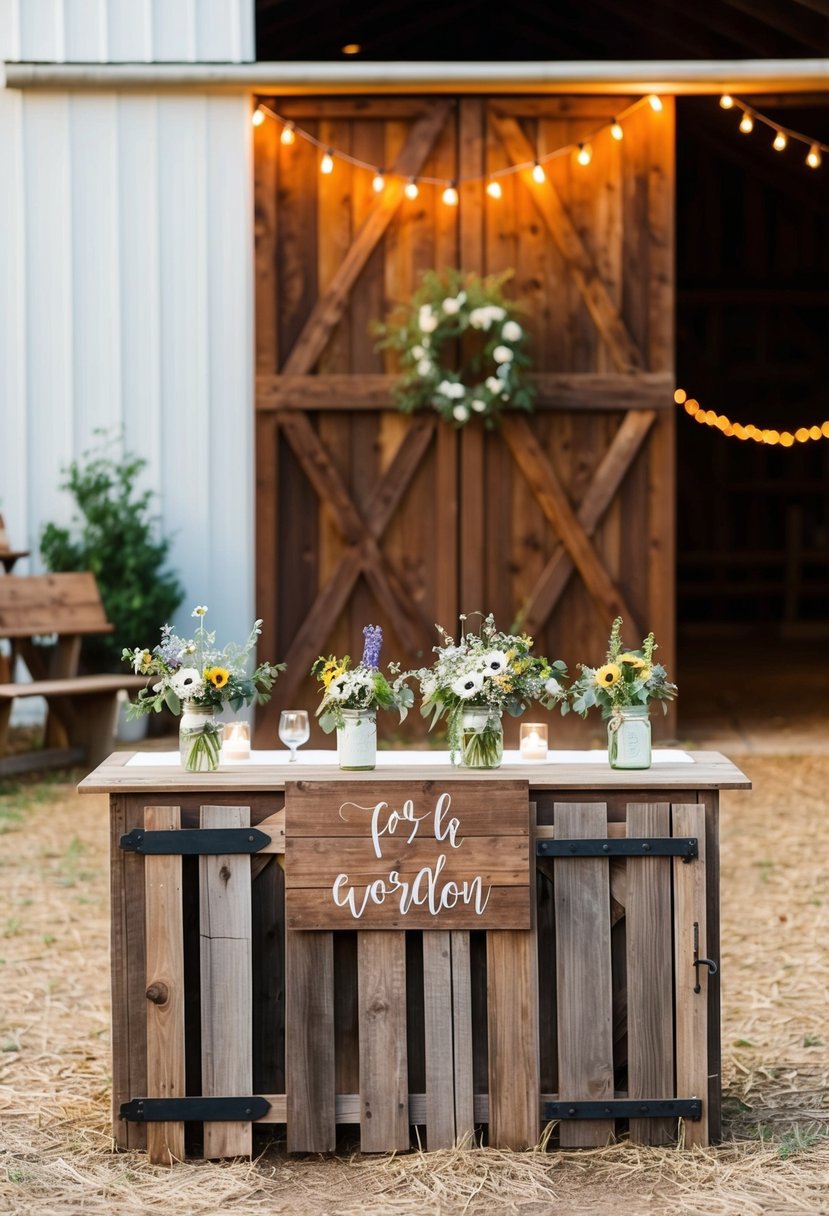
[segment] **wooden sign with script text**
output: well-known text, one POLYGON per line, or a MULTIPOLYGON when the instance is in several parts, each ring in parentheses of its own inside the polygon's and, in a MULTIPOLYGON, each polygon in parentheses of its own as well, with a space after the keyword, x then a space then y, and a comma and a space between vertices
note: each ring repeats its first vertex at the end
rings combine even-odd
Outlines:
POLYGON ((287 928, 292 929, 529 929, 530 923, 529 783, 520 781, 408 781, 379 779, 375 781, 296 782, 286 784, 286 832, 285 875, 287 928))

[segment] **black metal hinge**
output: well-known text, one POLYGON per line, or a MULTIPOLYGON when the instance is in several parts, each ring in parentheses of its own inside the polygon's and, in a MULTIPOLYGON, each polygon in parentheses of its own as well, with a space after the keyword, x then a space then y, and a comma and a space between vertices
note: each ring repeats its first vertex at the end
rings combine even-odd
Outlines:
POLYGON ((262 1096, 242 1097, 136 1098, 120 1106, 120 1117, 129 1122, 224 1121, 255 1121, 270 1111, 270 1103, 262 1096))
POLYGON ((147 855, 193 855, 254 854, 272 842, 270 836, 255 828, 199 829, 185 829, 166 831, 147 831, 136 828, 128 834, 121 836, 119 846, 122 850, 147 855))
POLYGON ((698 839, 666 837, 649 838, 615 837, 590 839, 543 839, 536 842, 536 852, 538 856, 568 858, 658 856, 679 857, 686 863, 698 857, 698 839))
POLYGON ((542 1119, 547 1120, 584 1120, 630 1118, 646 1119, 650 1118, 681 1117, 692 1120, 700 1120, 702 1113, 702 1101, 697 1098, 687 1099, 660 1099, 656 1100, 632 1099, 617 1099, 598 1101, 547 1102, 542 1105, 542 1119))

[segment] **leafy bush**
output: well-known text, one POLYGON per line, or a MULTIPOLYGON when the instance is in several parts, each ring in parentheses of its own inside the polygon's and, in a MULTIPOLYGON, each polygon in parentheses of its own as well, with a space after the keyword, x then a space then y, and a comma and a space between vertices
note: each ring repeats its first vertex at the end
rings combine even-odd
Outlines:
POLYGON ((83 665, 89 670, 119 670, 123 647, 151 646, 160 626, 172 617, 185 595, 177 576, 164 568, 172 541, 160 534, 158 519, 151 511, 155 491, 139 489, 138 480, 148 461, 123 449, 121 438, 102 442, 63 470, 66 479, 61 488, 71 492, 78 510, 70 529, 49 522, 41 533, 40 552, 49 572, 92 571, 96 577, 106 615, 115 628, 113 634, 85 637, 82 647, 83 665))

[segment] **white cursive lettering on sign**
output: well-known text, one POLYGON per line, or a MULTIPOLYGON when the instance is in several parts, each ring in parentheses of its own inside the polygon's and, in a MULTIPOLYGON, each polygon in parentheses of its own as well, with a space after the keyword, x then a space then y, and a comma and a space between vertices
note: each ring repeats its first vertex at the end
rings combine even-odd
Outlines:
MULTIPOLYGON (((338 874, 332 886, 332 899, 339 908, 347 907, 355 919, 360 919, 370 905, 380 906, 388 900, 398 904, 401 914, 405 915, 414 907, 426 909, 433 917, 445 909, 455 908, 459 903, 472 909, 480 917, 489 903, 492 887, 484 885, 482 875, 460 881, 441 878, 448 856, 446 852, 439 852, 433 865, 422 866, 411 880, 401 878, 398 870, 391 870, 386 878, 377 878, 360 889, 350 884, 348 874, 344 872, 338 874)), ((341 819, 346 807, 370 814, 369 829, 375 858, 382 860, 382 836, 393 837, 400 826, 408 833, 405 844, 410 845, 418 835, 421 825, 430 819, 433 840, 439 844, 447 844, 451 850, 461 849, 463 838, 459 836, 460 822, 457 817, 449 817, 452 796, 443 792, 437 799, 433 813, 416 816, 413 800, 407 798, 399 811, 380 800, 371 807, 351 802, 343 803, 338 810, 341 819)))

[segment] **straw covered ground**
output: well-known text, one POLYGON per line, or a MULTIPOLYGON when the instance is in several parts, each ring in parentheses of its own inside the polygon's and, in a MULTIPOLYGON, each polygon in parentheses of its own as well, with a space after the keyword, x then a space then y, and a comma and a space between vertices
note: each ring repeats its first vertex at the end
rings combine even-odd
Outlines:
POLYGON ((636 1149, 623 1144, 596 1152, 519 1154, 482 1150, 382 1158, 288 1159, 277 1144, 252 1163, 184 1164, 170 1171, 149 1166, 140 1153, 114 1154, 109 1134, 108 908, 105 798, 77 796, 69 780, 6 785, 0 807, 0 1212, 56 1214, 207 1213, 391 1214, 498 1213, 652 1213, 736 1216, 829 1212, 829 853, 823 831, 829 776, 829 755, 750 757, 742 762, 756 789, 723 795, 723 974, 726 1143, 710 1150, 636 1149))

